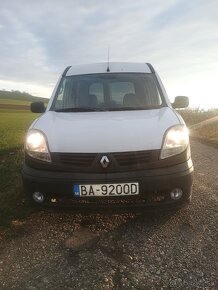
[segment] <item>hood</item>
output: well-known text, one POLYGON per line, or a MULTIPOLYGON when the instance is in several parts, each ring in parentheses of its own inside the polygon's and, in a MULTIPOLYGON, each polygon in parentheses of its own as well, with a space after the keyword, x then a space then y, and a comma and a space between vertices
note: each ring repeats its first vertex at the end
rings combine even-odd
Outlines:
POLYGON ((168 128, 181 122, 174 111, 168 107, 151 110, 129 111, 92 112, 60 112, 48 111, 43 115, 33 124, 32 128, 42 130, 47 137, 50 152, 92 153, 99 153, 120 152, 146 150, 160 149, 162 144, 162 140, 165 132, 168 128))

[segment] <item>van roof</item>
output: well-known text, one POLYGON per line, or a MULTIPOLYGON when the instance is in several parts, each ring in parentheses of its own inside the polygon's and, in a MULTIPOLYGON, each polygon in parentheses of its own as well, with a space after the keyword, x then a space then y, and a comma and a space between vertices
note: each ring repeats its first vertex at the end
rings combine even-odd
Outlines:
POLYGON ((150 73, 154 72, 154 70, 152 66, 148 63, 138 63, 118 62, 113 62, 109 63, 109 71, 108 70, 108 62, 103 62, 105 63, 99 63, 87 64, 71 66, 66 68, 63 74, 63 76, 80 75, 84 74, 103 73, 108 73, 106 72, 115 73, 123 73, 127 72, 138 73, 150 73))

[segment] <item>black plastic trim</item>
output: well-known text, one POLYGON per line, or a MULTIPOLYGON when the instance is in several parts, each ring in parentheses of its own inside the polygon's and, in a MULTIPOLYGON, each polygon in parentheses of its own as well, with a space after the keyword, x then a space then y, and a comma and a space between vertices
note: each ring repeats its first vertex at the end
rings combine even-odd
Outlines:
POLYGON ((62 75, 62 77, 65 77, 68 71, 71 67, 72 66, 68 66, 68 68, 67 66, 62 75))
POLYGON ((131 172, 100 174, 90 174, 85 173, 81 174, 77 173, 49 172, 33 169, 24 165, 22 175, 25 192, 30 199, 34 191, 44 192, 46 199, 45 205, 51 203, 51 198, 56 198, 59 206, 66 205, 77 209, 78 207, 98 209, 106 207, 107 208, 118 208, 120 207, 125 209, 133 207, 140 207, 144 208, 149 206, 154 207, 174 207, 188 202, 191 196, 191 189, 193 181, 193 168, 191 158, 189 161, 169 168, 148 170, 137 172, 131 172), (73 195, 73 185, 78 184, 116 183, 124 183, 126 182, 139 182, 139 188, 140 192, 138 196, 126 198, 111 197, 103 198, 94 197, 92 198, 78 198, 73 195), (182 199, 178 201, 172 201, 169 194, 172 188, 182 188, 184 195, 182 199), (164 196, 164 201, 155 201, 154 198, 159 195, 164 196), (129 198, 133 198, 133 203, 128 205, 129 198), (112 204, 102 204, 102 203, 112 200, 112 204), (113 201, 119 203, 113 205, 113 201))
POLYGON ((146 63, 149 68, 153 74, 154 72, 155 74, 155 71, 153 67, 150 63, 146 63))
POLYGON ((80 158, 94 156, 93 159, 94 161, 90 164, 84 167, 76 165, 71 164, 67 165, 60 162, 59 153, 53 152, 50 153, 52 161, 50 163, 38 160, 31 157, 26 153, 25 156, 25 164, 29 167, 41 170, 48 171, 68 172, 83 173, 105 173, 132 172, 130 171, 139 172, 145 170, 163 168, 167 168, 179 164, 186 162, 190 157, 190 147, 188 146, 186 150, 180 154, 163 159, 160 159, 161 150, 139 151, 134 151, 122 153, 107 153, 109 152, 101 153, 67 153, 68 154, 80 158), (150 152, 150 157, 148 161, 144 163, 137 163, 133 165, 127 164, 126 166, 122 166, 117 162, 116 158, 116 154, 124 154, 124 155, 129 153, 137 155, 141 153, 145 153, 150 152), (106 168, 101 167, 100 160, 103 155, 107 155, 110 161, 110 165, 106 168))
POLYGON ((24 164, 23 169, 23 175, 31 178, 37 179, 42 181, 43 180, 50 179, 54 181, 70 179, 73 180, 79 179, 77 180, 97 180, 102 181, 106 179, 110 181, 111 180, 117 180, 124 179, 129 180, 137 178, 144 177, 152 178, 156 180, 160 176, 170 176, 175 174, 180 175, 189 170, 193 171, 193 166, 191 158, 189 160, 183 163, 172 166, 165 168, 147 169, 147 170, 124 172, 118 172, 108 173, 104 172, 98 173, 80 173, 68 172, 52 171, 48 171, 37 169, 32 168, 24 164))

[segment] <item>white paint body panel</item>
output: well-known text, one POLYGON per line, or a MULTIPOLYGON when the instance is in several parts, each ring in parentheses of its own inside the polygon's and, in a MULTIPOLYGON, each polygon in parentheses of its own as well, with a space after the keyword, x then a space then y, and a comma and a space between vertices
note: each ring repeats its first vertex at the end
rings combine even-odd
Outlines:
POLYGON ((161 149, 164 134, 168 128, 174 125, 180 124, 181 122, 173 110, 168 107, 162 107, 164 108, 151 110, 127 111, 97 112, 83 112, 59 113, 52 111, 48 111, 39 118, 32 128, 42 130, 47 137, 50 151, 55 152, 88 153, 97 153, 120 152, 161 149))

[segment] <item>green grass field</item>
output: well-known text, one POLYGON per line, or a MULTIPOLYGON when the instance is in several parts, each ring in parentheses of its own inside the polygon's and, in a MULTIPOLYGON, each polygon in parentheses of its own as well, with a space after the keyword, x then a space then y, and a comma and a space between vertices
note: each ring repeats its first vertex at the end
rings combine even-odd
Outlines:
POLYGON ((21 100, 5 99, 0 99, 0 105, 3 104, 18 105, 30 105, 31 102, 29 101, 21 100))
POLYGON ((27 129, 31 123, 38 115, 34 114, 29 111, 13 110, 0 110, 0 180, 0 196, 1 200, 0 207, 0 226, 5 226, 10 225, 11 220, 23 217, 31 210, 25 202, 24 204, 24 196, 22 188, 21 175, 21 168, 23 160, 23 145, 24 141, 25 133, 27 129))
POLYGON ((29 110, 22 110, 20 106, 25 105, 29 106, 31 102, 38 101, 48 102, 48 99, 34 97, 28 94, 15 91, 17 92, 0 91, 0 199, 1 199, 0 206, 0 226, 6 226, 10 225, 12 220, 26 216, 31 210, 27 203, 25 202, 25 198, 22 187, 21 176, 21 171, 23 159, 23 146, 26 131, 34 119, 38 118, 38 114, 31 113, 29 110), (1 109, 1 105, 9 105, 9 108, 1 109))
POLYGON ((0 155, 1 155, 5 152, 12 150, 12 151, 22 146, 24 139, 25 132, 28 128, 31 123, 32 123, 33 119, 37 118, 37 115, 34 114, 29 111, 13 110, 0 110, 0 132, 1 136, 0 141, 0 155))

